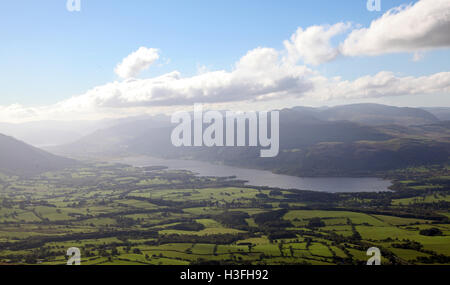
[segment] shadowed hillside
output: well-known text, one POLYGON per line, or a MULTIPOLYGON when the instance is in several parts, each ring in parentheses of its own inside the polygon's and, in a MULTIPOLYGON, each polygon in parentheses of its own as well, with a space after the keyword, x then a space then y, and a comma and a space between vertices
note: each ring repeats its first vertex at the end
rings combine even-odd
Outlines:
POLYGON ((0 134, 0 172, 13 175, 18 175, 22 176, 38 174, 43 172, 61 169, 73 166, 77 164, 76 161, 51 154, 47 152, 31 146, 24 143, 11 137, 0 134))
POLYGON ((194 159, 245 167, 265 169, 286 174, 304 176, 330 175, 334 176, 357 175, 373 175, 377 172, 410 166, 426 165, 447 162, 450 146, 450 128, 446 122, 440 122, 431 114, 421 109, 392 107, 374 104, 356 104, 325 109, 298 107, 280 110, 280 151, 278 156, 270 159, 259 157, 259 147, 183 147, 177 148, 172 145, 170 138, 174 125, 169 124, 169 118, 152 119, 129 121, 106 129, 100 130, 74 143, 51 149, 54 153, 79 157, 94 157, 144 154, 158 157, 194 159))

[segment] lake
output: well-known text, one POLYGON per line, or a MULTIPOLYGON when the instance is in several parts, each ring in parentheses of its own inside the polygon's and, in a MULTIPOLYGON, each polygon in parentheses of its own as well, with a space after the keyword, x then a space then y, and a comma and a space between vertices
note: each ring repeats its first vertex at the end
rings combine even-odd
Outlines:
POLYGON ((387 188, 391 185, 390 181, 377 178, 332 177, 300 177, 276 174, 269 171, 243 168, 231 166, 213 164, 206 162, 191 160, 164 159, 145 156, 131 157, 118 159, 113 161, 132 165, 137 167, 154 166, 165 166, 170 169, 179 170, 187 170, 195 173, 200 176, 208 176, 223 177, 236 176, 237 179, 248 181, 246 185, 276 187, 286 189, 295 189, 321 191, 333 193, 342 192, 374 192, 391 191, 387 188))

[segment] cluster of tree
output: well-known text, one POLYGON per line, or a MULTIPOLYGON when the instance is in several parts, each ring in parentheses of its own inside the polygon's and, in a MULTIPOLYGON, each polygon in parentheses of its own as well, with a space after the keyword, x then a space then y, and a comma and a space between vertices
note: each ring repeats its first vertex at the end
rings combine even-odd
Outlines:
POLYGON ((448 256, 440 254, 441 255, 433 255, 425 257, 426 256, 417 257, 416 261, 420 263, 431 264, 446 264, 450 263, 450 256, 448 256))
POLYGON ((253 215, 254 221, 259 225, 264 225, 270 222, 277 221, 281 220, 283 217, 288 211, 287 209, 282 209, 280 210, 264 212, 257 214, 253 215))
POLYGON ((121 231, 115 230, 113 231, 105 231, 91 232, 85 233, 81 232, 57 236, 35 236, 28 238, 15 242, 4 242, 0 243, 0 248, 14 251, 17 250, 22 250, 35 248, 39 248, 46 244, 46 243, 57 242, 77 241, 89 239, 99 239, 115 237, 117 238, 121 237, 125 237, 133 239, 158 238, 158 232, 151 230, 142 231, 136 230, 125 230, 121 231))
POLYGON ((206 228, 205 227, 203 224, 202 224, 195 221, 190 221, 188 222, 178 223, 178 224, 168 227, 168 229, 171 229, 185 231, 200 231, 206 228))
POLYGON ((276 231, 270 232, 268 236, 269 240, 274 241, 274 240, 283 239, 297 238, 297 236, 295 232, 294 231, 282 230, 278 230, 276 231))
POLYGON ((162 244, 173 243, 202 243, 223 245, 226 244, 232 244, 240 240, 246 239, 254 236, 247 233, 240 233, 238 234, 223 234, 201 235, 203 236, 197 235, 189 235, 169 234, 159 236, 159 237, 156 243, 162 244))
POLYGON ((434 228, 424 229, 420 230, 419 234, 426 236, 442 236, 443 234, 443 232, 438 228, 432 227, 434 228))
POLYGON ((225 211, 225 212, 219 215, 214 216, 215 221, 216 220, 225 226, 240 229, 244 229, 248 227, 248 225, 246 221, 247 218, 250 218, 249 214, 245 212, 237 211, 225 211))
POLYGON ((392 243, 392 247, 397 248, 405 249, 409 249, 413 250, 420 251, 423 249, 423 245, 421 243, 414 241, 408 240, 404 240, 404 242, 402 243, 392 243))
POLYGON ((314 218, 309 219, 307 227, 312 228, 316 228, 323 227, 325 226, 325 222, 320 219, 321 218, 316 217, 314 218))

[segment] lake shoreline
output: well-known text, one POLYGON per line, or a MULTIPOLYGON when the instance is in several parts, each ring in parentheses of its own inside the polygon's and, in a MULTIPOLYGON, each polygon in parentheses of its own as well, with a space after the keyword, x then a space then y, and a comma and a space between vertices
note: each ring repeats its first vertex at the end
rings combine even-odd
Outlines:
POLYGON ((380 192, 391 192, 392 181, 379 177, 353 177, 345 176, 337 177, 333 176, 311 177, 301 177, 275 173, 268 170, 254 169, 240 167, 195 160, 168 159, 149 156, 128 156, 109 159, 110 162, 129 164, 135 167, 151 167, 163 166, 173 170, 186 170, 195 173, 195 175, 207 177, 235 177, 236 180, 246 181, 245 186, 264 187, 262 186, 284 189, 295 189, 307 191, 316 191, 332 193, 380 192))

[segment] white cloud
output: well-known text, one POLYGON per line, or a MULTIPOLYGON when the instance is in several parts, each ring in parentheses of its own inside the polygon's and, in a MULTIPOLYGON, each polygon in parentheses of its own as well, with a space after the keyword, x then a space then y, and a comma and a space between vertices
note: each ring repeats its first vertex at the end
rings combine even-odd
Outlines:
POLYGON ((159 59, 159 54, 157 49, 152 48, 140 47, 138 50, 132 53, 122 60, 124 61, 120 62, 115 69, 115 73, 122 78, 129 78, 134 77, 144 70, 148 68, 154 62, 159 59))
POLYGON ((413 53, 413 61, 420 61, 423 57, 425 51, 450 46, 450 0, 420 0, 414 4, 404 5, 389 10, 379 18, 371 22, 370 26, 366 28, 354 28, 347 36, 343 42, 336 46, 331 44, 332 38, 349 30, 353 26, 348 23, 339 23, 332 25, 311 26, 305 29, 300 28, 284 43, 287 53, 286 59, 293 63, 301 59, 305 64, 317 65, 334 60, 340 55, 349 56, 375 56, 390 53, 406 52, 413 53))
POLYGON ((383 71, 371 76, 363 76, 353 81, 343 80, 329 80, 324 77, 317 79, 314 90, 308 95, 322 98, 323 100, 340 99, 373 98, 412 95, 445 94, 450 94, 450 72, 442 72, 426 76, 416 77, 410 76, 400 77, 391 72, 383 71))
POLYGON ((304 66, 295 66, 282 63, 276 50, 268 48, 258 48, 250 51, 237 62, 235 68, 230 72, 223 70, 206 72, 190 77, 183 78, 180 73, 176 71, 157 77, 146 79, 130 79, 120 82, 114 82, 92 89, 82 96, 84 102, 89 102, 94 106, 119 108, 143 106, 158 106, 191 104, 197 102, 213 102, 211 103, 262 99, 266 96, 279 96, 288 92, 295 92, 302 93, 312 88, 304 77, 312 72, 304 66))
POLYGON ((15 122, 35 120, 99 119, 106 117, 122 117, 144 113, 170 112, 183 106, 190 106, 194 103, 205 103, 213 107, 218 105, 225 106, 255 106, 260 105, 271 106, 270 102, 277 103, 277 107, 287 107, 288 105, 281 106, 280 102, 298 98, 312 98, 317 101, 338 100, 346 100, 362 98, 376 98, 392 96, 440 94, 450 94, 450 72, 443 72, 421 77, 405 76, 397 76, 391 72, 384 71, 372 76, 364 76, 352 81, 344 80, 338 77, 327 78, 303 66, 286 64, 279 59, 277 51, 271 49, 259 48, 251 51, 240 60, 233 71, 213 71, 190 77, 183 78, 179 72, 172 72, 158 77, 146 79, 132 79, 114 82, 93 88, 84 94, 65 100, 53 105, 37 107, 25 107, 20 105, 0 106, 0 121, 15 122))
POLYGON ((338 23, 331 26, 326 25, 318 26, 311 26, 304 30, 302 28, 298 28, 296 32, 291 37, 291 39, 284 42, 285 47, 288 53, 288 60, 292 62, 296 62, 301 58, 306 64, 316 65, 333 60, 340 54, 338 48, 332 46, 330 42, 331 38, 348 30, 352 26, 348 23, 338 23))
POLYGON ((346 39, 340 46, 340 51, 343 55, 350 56, 357 56, 366 55, 373 56, 387 53, 404 52, 414 52, 450 46, 450 0, 421 0, 414 4, 406 5, 391 9, 378 19, 373 21, 369 28, 356 29, 351 32, 346 39))
POLYGON ((288 64, 282 61, 277 50, 269 48, 257 48, 250 51, 239 60, 232 71, 219 70, 215 71, 209 71, 190 77, 182 77, 178 70, 157 77, 142 79, 131 78, 121 81, 117 81, 93 88, 85 93, 49 106, 27 108, 19 105, 0 107, 0 121, 36 120, 68 118, 70 117, 93 118, 107 115, 124 116, 134 111, 138 108, 162 108, 199 103, 207 103, 214 104, 219 103, 249 101, 258 101, 279 98, 288 94, 295 94, 299 96, 312 89, 312 83, 308 78, 315 73, 307 67, 288 64))
POLYGON ((138 112, 149 111, 168 110, 195 103, 214 104, 230 104, 238 102, 240 107, 244 104, 266 104, 276 98, 278 106, 289 99, 306 97, 324 101, 336 99, 373 98, 389 96, 441 94, 450 95, 450 72, 443 72, 421 77, 399 76, 391 72, 384 71, 374 75, 364 76, 353 81, 343 80, 339 77, 329 79, 304 65, 296 64, 300 60, 306 63, 315 65, 335 59, 341 52, 347 56, 366 55, 374 55, 389 52, 414 52, 419 61, 425 49, 449 46, 449 1, 437 0, 422 0, 414 5, 406 6, 387 13, 371 24, 370 28, 354 30, 339 48, 332 46, 330 42, 333 37, 344 32, 350 28, 350 24, 340 23, 330 26, 315 26, 304 29, 299 28, 288 41, 284 42, 285 50, 280 51, 270 48, 257 48, 250 51, 240 59, 231 71, 223 70, 212 71, 202 68, 198 74, 190 77, 183 77, 177 70, 157 77, 141 79, 133 78, 159 58, 157 49, 142 47, 125 58, 115 69, 116 73, 125 80, 113 82, 93 88, 85 93, 52 105, 36 107, 25 107, 20 105, 0 106, 0 121, 20 121, 57 119, 98 119, 104 117, 112 117, 134 115, 138 112))

